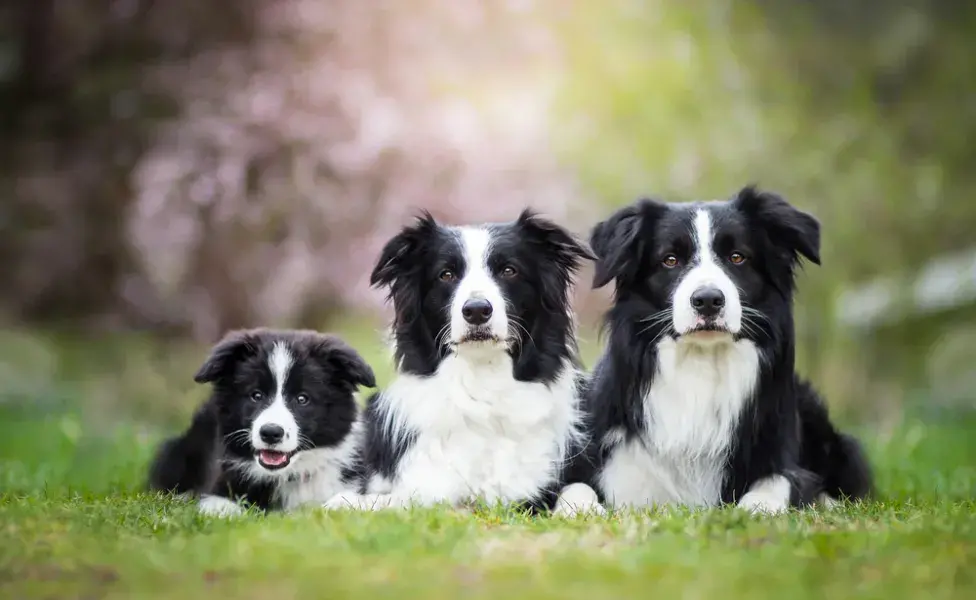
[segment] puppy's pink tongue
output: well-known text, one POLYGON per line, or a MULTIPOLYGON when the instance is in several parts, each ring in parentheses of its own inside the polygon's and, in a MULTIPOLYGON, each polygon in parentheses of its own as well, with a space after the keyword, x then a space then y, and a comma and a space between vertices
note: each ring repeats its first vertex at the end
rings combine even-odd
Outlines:
POLYGON ((273 451, 263 450, 260 453, 260 459, 263 463, 274 466, 283 464, 289 459, 286 453, 273 451))

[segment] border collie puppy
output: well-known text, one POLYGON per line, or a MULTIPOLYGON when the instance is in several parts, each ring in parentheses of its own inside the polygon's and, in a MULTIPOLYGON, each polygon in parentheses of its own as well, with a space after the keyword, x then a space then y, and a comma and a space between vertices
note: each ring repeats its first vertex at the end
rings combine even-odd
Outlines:
MULTIPOLYGON (((362 495, 339 494, 326 507, 373 509, 441 504, 460 505, 474 501, 524 504, 536 509, 554 509, 567 462, 581 449, 579 394, 581 379, 569 293, 572 277, 583 259, 593 259, 589 250, 564 229, 526 210, 512 223, 454 227, 439 225, 427 212, 387 243, 371 276, 372 285, 388 287, 395 314, 392 330, 397 376, 388 388, 372 397, 366 410, 367 440, 365 445, 362 495)), ((573 512, 564 501, 561 513, 573 512)))
POLYGON ((616 281, 615 302, 606 318, 609 343, 593 374, 586 402, 600 454, 592 481, 609 506, 639 506, 674 504, 701 507, 733 502, 754 512, 777 512, 804 505, 822 497, 860 499, 872 487, 868 466, 857 441, 836 431, 819 396, 794 370, 794 328, 792 310, 794 274, 801 256, 819 265, 820 231, 819 222, 775 195, 748 186, 728 201, 669 204, 645 199, 619 211, 593 229, 590 242, 597 257, 594 288, 616 281))
POLYGON ((212 383, 212 396, 197 412, 187 432, 162 443, 149 476, 150 489, 200 495, 199 509, 204 514, 226 516, 243 513, 242 502, 264 509, 290 510, 308 504, 319 505, 344 489, 355 488, 356 459, 363 430, 354 393, 359 386, 375 387, 374 373, 358 353, 336 337, 309 331, 254 330, 230 332, 216 347, 195 376, 196 383, 212 383))

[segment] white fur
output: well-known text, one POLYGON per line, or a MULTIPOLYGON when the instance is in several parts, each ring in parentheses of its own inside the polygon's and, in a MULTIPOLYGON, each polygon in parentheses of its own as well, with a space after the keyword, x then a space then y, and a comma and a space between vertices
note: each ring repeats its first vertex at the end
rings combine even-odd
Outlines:
POLYGON ((251 446, 257 450, 267 449, 283 452, 292 452, 297 449, 299 428, 293 414, 288 408, 284 395, 284 387, 291 368, 294 363, 294 359, 287 345, 283 343, 276 343, 268 359, 268 365, 274 379, 276 388, 272 403, 255 418, 251 427, 251 446), (268 444, 262 440, 259 433, 262 426, 267 424, 276 424, 284 429, 284 436, 280 442, 275 444, 268 444))
POLYGON ((237 516, 244 514, 244 509, 235 502, 227 498, 211 495, 205 495, 200 498, 198 505, 198 511, 205 516, 223 518, 237 516))
POLYGON ((560 493, 553 512, 554 516, 574 517, 580 514, 593 514, 602 515, 606 514, 605 508, 600 504, 596 492, 589 486, 583 483, 574 483, 563 488, 560 493))
POLYGON ((416 438, 399 463, 397 475, 392 482, 378 477, 369 482, 369 494, 389 494, 389 498, 339 498, 329 505, 368 505, 370 509, 413 505, 456 504, 472 500, 511 502, 535 498, 543 487, 557 479, 571 440, 578 436, 580 417, 575 382, 576 370, 567 362, 557 380, 549 385, 514 380, 512 359, 503 348, 479 344, 462 344, 455 355, 446 358, 431 378, 401 374, 377 400, 387 433, 398 438, 416 432, 416 438))
POLYGON ((742 323, 742 308, 737 287, 719 263, 720 258, 715 255, 712 246, 713 235, 710 216, 707 210, 701 209, 695 214, 694 229, 694 236, 696 248, 695 266, 687 272, 675 290, 673 297, 673 325, 676 333, 683 334, 703 323, 691 303, 691 297, 697 290, 707 287, 715 287, 725 295, 725 305, 714 323, 719 326, 725 326, 733 333, 739 333, 742 323))
POLYGON ((740 499, 738 506, 755 513, 777 514, 785 511, 789 508, 789 503, 791 488, 790 482, 783 475, 772 475, 754 483, 746 494, 740 499))
POLYGON ((680 337, 678 341, 668 338, 657 345, 658 371, 644 399, 645 436, 622 442, 622 432, 612 432, 610 441, 620 441, 601 474, 601 484, 610 505, 646 506, 671 503, 693 506, 714 506, 720 502, 726 457, 741 411, 753 393, 757 382, 760 358, 757 348, 748 340, 733 341, 729 337, 725 341, 702 344, 695 340, 680 337))
POLYGON ((491 239, 490 232, 481 228, 464 227, 457 230, 465 254, 465 270, 455 292, 451 308, 451 328, 449 340, 459 343, 470 327, 462 315, 462 307, 467 300, 478 299, 486 300, 491 304, 493 311, 487 324, 492 334, 501 340, 508 339, 508 322, 505 299, 491 272, 487 262, 491 247, 491 239))
POLYGON ((338 446, 313 448, 296 453, 286 467, 272 471, 265 470, 255 460, 237 465, 250 478, 255 481, 275 482, 275 498, 286 512, 310 505, 319 505, 336 495, 355 487, 355 483, 342 483, 342 469, 353 461, 359 445, 363 437, 363 424, 358 418, 346 438, 338 446))

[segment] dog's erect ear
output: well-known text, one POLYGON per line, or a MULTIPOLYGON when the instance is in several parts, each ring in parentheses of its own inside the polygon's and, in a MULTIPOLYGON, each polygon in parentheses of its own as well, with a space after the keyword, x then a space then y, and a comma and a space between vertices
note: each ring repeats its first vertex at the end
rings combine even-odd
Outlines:
POLYGON ((381 253, 380 258, 373 269, 370 280, 371 286, 384 285, 392 285, 405 268, 410 266, 416 252, 426 238, 430 236, 436 229, 437 223, 429 212, 424 211, 414 224, 403 228, 401 232, 388 241, 381 253))
POLYGON ((569 271, 576 271, 583 260, 594 260, 595 256, 585 243, 578 240, 565 228, 547 219, 541 217, 530 209, 525 209, 520 215, 516 223, 529 237, 537 242, 539 247, 556 261, 559 266, 569 271))
POLYGON ((798 254, 805 257, 815 264, 820 265, 820 225, 816 218, 794 207, 781 197, 773 193, 759 191, 753 184, 739 191, 733 203, 741 211, 763 227, 773 243, 787 250, 792 254, 794 262, 798 260, 798 254))
POLYGON ((667 208, 664 204, 653 200, 643 199, 632 205, 619 210, 606 220, 599 223, 591 230, 590 245, 596 256, 596 266, 593 282, 593 288, 600 288, 616 278, 618 283, 631 280, 636 276, 646 243, 647 229, 667 208))
POLYGON ((213 347, 209 356, 193 378, 196 383, 207 383, 215 381, 228 374, 236 363, 257 351, 257 337, 253 331, 244 331, 240 330, 230 332, 219 342, 213 347))
POLYGON ((350 389, 354 390, 361 386, 372 388, 376 386, 376 382, 374 372, 362 356, 354 349, 345 342, 337 337, 325 334, 317 334, 316 339, 313 343, 310 353, 312 357, 330 367, 337 380, 349 385, 350 389))

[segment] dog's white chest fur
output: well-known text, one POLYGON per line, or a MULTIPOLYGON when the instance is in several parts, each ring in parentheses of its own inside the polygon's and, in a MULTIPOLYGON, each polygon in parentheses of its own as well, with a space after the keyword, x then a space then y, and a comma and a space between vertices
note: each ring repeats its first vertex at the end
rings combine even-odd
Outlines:
POLYGON ((342 483, 342 470, 349 457, 347 452, 338 452, 333 449, 314 449, 304 452, 299 458, 293 478, 280 482, 275 492, 275 497, 284 511, 292 511, 306 505, 313 505, 321 503, 346 489, 352 489, 352 485, 342 483))
POLYGON ((416 440, 403 456, 393 482, 375 478, 369 485, 369 493, 390 494, 394 504, 456 502, 473 499, 507 502, 530 499, 537 496, 541 488, 555 480, 566 456, 568 443, 578 432, 579 415, 573 368, 566 364, 558 379, 549 385, 516 381, 512 375, 512 361, 508 354, 497 349, 470 348, 446 359, 433 377, 400 376, 382 396, 387 430, 395 436, 415 432, 416 440))
POLYGON ((693 506, 712 506, 719 503, 728 451, 740 414, 754 391, 759 371, 759 354, 753 343, 746 340, 702 346, 669 340, 659 343, 657 373, 644 398, 645 435, 628 441, 621 441, 610 457, 601 474, 601 484, 611 505, 644 506, 670 504, 693 506))

